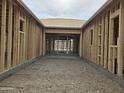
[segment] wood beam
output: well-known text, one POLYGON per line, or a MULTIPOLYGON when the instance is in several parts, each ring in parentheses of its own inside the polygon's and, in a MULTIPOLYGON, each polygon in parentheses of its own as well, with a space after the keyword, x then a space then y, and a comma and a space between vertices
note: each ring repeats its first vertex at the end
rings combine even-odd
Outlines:
POLYGON ((118 74, 121 78, 123 76, 123 72, 124 62, 124 0, 121 0, 121 4, 120 8, 121 6, 120 11, 120 20, 119 18, 120 24, 119 36, 118 43, 118 74))
POLYGON ((82 55, 83 49, 82 51, 83 43, 83 39, 82 41, 83 37, 82 33, 83 34, 81 31, 80 37, 80 41, 79 44, 80 42, 79 46, 80 44, 79 53, 79 54, 82 59, 82 57, 83 53, 82 55))
POLYGON ((104 68, 107 68, 108 66, 108 50, 109 46, 108 48, 109 44, 108 46, 109 41, 108 37, 109 33, 109 19, 108 12, 105 17, 105 36, 104 49, 104 68))
POLYGON ((1 54, 0 67, 0 72, 4 71, 5 59, 5 51, 6 45, 5 47, 6 43, 6 15, 7 1, 6 0, 2 0, 2 19, 1 32, 1 54))
POLYGON ((8 49, 7 52, 8 50, 7 54, 8 52, 7 56, 8 54, 7 63, 8 63, 7 66, 8 69, 11 68, 11 57, 12 43, 12 25, 15 25, 13 24, 12 23, 12 14, 13 10, 12 5, 12 0, 9 0, 9 5, 8 3, 9 7, 8 10, 9 8, 9 13, 8 18, 9 16, 8 23, 8 42, 7 46, 8 44, 7 49, 8 49))

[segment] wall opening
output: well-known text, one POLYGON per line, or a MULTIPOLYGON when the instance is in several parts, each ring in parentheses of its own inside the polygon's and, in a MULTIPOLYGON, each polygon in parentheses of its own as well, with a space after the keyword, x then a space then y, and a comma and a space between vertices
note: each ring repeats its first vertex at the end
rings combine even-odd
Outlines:
POLYGON ((91 45, 93 45, 94 38, 92 37, 94 36, 93 33, 93 28, 91 31, 91 45))
POLYGON ((55 45, 54 50, 60 54, 72 54, 74 46, 73 47, 74 41, 75 40, 71 39, 69 40, 55 40, 54 45, 55 45))
POLYGON ((24 29, 24 21, 22 20, 20 20, 20 31, 22 31, 23 33, 24 29))
POLYGON ((117 58, 114 60, 114 74, 117 74, 118 67, 117 58))
POLYGON ((114 23, 113 26, 114 24, 113 29, 114 29, 113 34, 113 39, 114 43, 113 41, 114 45, 117 45, 118 41, 119 33, 119 16, 118 16, 113 19, 114 23))
POLYGON ((46 54, 52 54, 67 55, 76 55, 74 54, 78 55, 79 53, 79 35, 75 35, 65 34, 46 34, 46 54))

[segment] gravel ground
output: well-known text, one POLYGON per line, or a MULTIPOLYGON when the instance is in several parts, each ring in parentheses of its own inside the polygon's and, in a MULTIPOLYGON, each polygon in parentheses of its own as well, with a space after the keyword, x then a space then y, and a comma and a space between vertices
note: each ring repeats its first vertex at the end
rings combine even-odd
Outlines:
POLYGON ((101 73, 100 73, 95 69, 87 64, 86 62, 75 57, 76 58, 58 58, 46 57, 39 60, 39 61, 22 70, 18 72, 14 75, 0 82, 0 93, 124 93, 124 90, 115 82, 109 79, 101 73))

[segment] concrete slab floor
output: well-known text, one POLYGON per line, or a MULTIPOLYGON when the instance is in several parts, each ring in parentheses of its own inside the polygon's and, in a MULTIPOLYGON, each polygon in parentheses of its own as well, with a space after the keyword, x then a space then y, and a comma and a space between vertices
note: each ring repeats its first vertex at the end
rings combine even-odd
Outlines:
POLYGON ((56 59, 57 58, 49 57, 44 57, 35 63, 31 64, 31 65, 24 69, 23 69, 12 76, 0 82, 0 93, 124 93, 124 90, 115 82, 109 79, 101 73, 100 73, 95 69, 87 64, 86 62, 81 60, 82 59, 76 58, 76 57, 72 59, 70 58, 65 58, 65 59, 60 57, 56 59))

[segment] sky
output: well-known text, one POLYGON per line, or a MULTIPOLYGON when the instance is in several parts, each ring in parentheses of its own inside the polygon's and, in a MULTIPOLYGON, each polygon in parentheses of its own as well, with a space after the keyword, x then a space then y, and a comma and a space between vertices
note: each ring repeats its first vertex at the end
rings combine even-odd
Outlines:
POLYGON ((23 0, 24 3, 28 6, 39 19, 54 18, 62 18, 77 19, 88 20, 102 5, 108 0, 23 0))

